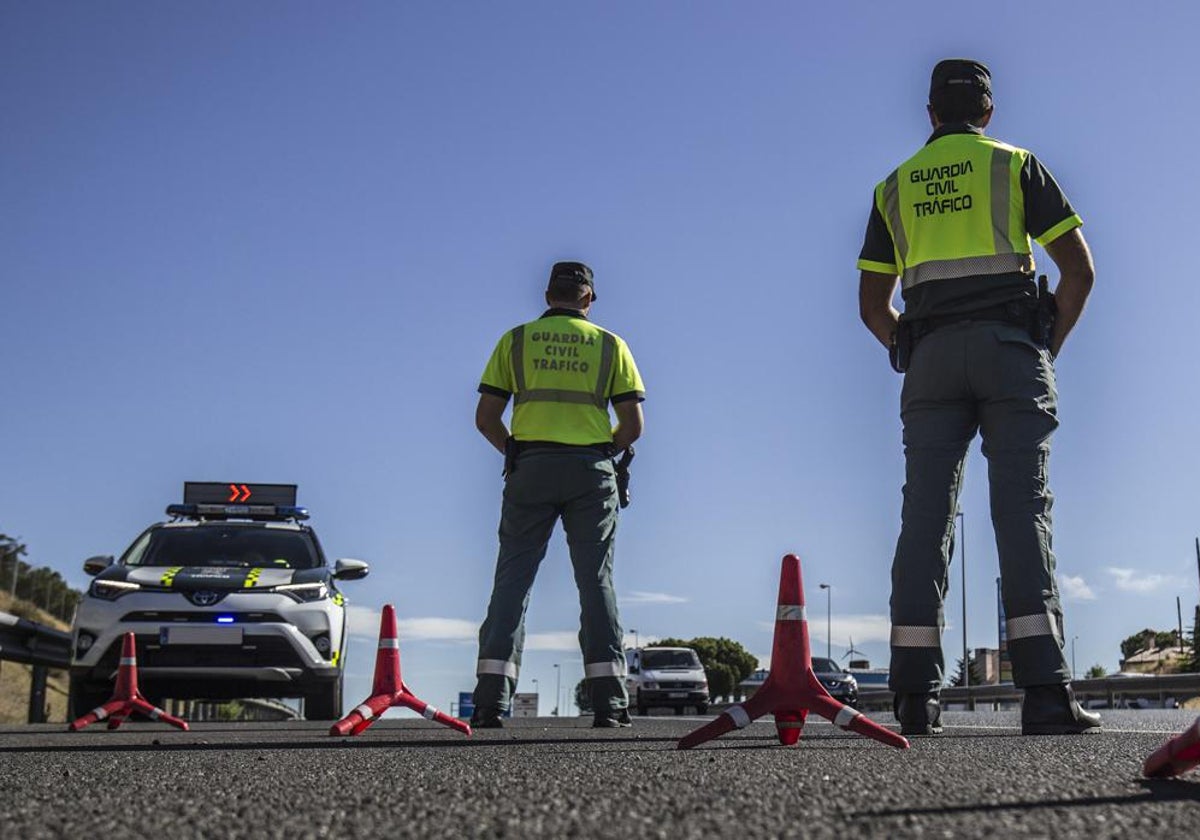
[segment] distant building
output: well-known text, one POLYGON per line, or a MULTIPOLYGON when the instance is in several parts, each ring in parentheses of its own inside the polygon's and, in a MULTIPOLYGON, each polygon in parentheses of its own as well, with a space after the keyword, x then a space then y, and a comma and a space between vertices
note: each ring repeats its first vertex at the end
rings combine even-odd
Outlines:
POLYGON ((1126 673, 1155 674, 1178 673, 1189 659, 1187 649, 1175 646, 1158 649, 1149 649, 1141 651, 1121 661, 1120 670, 1126 673))

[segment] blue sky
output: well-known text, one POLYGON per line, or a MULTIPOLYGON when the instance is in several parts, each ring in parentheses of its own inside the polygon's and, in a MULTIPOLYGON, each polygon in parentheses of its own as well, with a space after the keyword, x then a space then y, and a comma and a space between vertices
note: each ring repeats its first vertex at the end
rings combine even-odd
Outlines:
MULTIPOLYGON (((625 626, 647 636, 725 635, 767 657, 780 555, 802 555, 816 649, 825 648, 823 582, 830 583, 835 657, 853 640, 877 665, 887 663, 887 601, 902 477, 897 377, 857 317, 855 262, 874 183, 925 140, 927 76, 937 58, 968 54, 992 66, 997 111, 989 133, 1036 151, 1082 213, 1099 272, 1093 300, 1058 364, 1062 422, 1051 463, 1059 572, 1078 666, 1116 667, 1120 640, 1145 626, 1166 629, 1196 604, 1196 357, 1192 324, 1200 299, 1188 256, 1200 160, 1193 154, 1196 4, 1057 3, 967 4, 631 3, 7 3, 0 6, 0 292, 5 324, 0 370, 7 406, 0 423, 0 531, 22 537, 33 562, 57 568, 80 587, 87 555, 118 552, 192 480, 296 482, 329 554, 370 560, 371 578, 345 587, 357 616, 346 701, 367 693, 379 605, 397 605, 406 681, 441 707, 473 686, 474 635, 490 590, 501 484, 499 458, 473 429, 474 386, 502 331, 536 316, 550 263, 581 258, 595 269, 599 299, 593 318, 629 341, 648 386, 647 429, 635 464, 634 503, 621 520, 616 575, 625 626)), ((559 533, 534 589, 522 691, 537 678, 548 713, 558 662, 565 692, 581 677, 575 589, 559 533)), ((995 646, 995 553, 987 511, 986 464, 973 446, 965 495, 969 645, 995 646)), ((952 662, 962 644, 958 562, 944 643, 952 662)))

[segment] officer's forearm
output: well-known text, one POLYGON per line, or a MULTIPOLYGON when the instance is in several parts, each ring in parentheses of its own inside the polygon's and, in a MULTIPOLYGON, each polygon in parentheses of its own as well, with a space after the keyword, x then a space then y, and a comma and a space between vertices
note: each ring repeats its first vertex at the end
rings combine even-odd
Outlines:
POLYGON ((861 319, 874 336, 886 347, 890 346, 899 316, 899 311, 891 304, 899 277, 895 276, 863 271, 860 276, 859 302, 861 319))
POLYGON ((509 432, 503 421, 503 415, 508 400, 489 394, 481 394, 475 413, 475 424, 480 433, 501 453, 505 453, 505 443, 509 436, 509 432))
POLYGON ((1055 299, 1057 306, 1057 314, 1049 348, 1052 355, 1057 356, 1066 338, 1079 319, 1094 283, 1094 268, 1089 248, 1080 230, 1076 228, 1048 244, 1045 249, 1061 271, 1060 280, 1055 290, 1055 299))
POLYGON ((644 425, 644 417, 640 403, 634 400, 614 404, 614 409, 617 415, 618 424, 613 433, 613 447, 618 451, 622 451, 630 446, 641 436, 644 425))
POLYGON ((509 431, 502 421, 497 421, 484 428, 478 428, 483 435, 501 454, 505 454, 505 445, 509 435, 509 431))

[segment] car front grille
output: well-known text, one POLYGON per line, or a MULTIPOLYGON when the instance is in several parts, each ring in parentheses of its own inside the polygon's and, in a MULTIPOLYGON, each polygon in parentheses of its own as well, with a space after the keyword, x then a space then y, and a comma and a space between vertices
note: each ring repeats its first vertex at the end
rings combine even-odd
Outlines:
MULTIPOLYGON (((139 635, 136 640, 138 666, 146 668, 163 667, 190 667, 194 668, 217 667, 302 667, 304 663, 287 639, 273 636, 257 637, 240 645, 187 645, 161 645, 158 636, 139 635)), ((104 670, 117 668, 121 645, 119 638, 109 648, 96 667, 104 670)))
MULTIPOLYGON (((136 611, 125 614, 122 618, 121 622, 203 623, 213 624, 217 613, 211 612, 178 611, 136 611)), ((219 615, 233 617, 235 624, 262 623, 284 623, 284 619, 278 614, 271 612, 223 612, 219 615)))

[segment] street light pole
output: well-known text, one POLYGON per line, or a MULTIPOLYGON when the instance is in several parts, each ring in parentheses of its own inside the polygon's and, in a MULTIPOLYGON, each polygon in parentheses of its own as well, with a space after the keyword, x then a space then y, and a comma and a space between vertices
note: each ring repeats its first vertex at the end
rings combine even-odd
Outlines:
POLYGON ((963 687, 970 687, 970 680, 969 661, 967 641, 967 602, 966 579, 965 540, 965 515, 960 509, 955 515, 960 524, 958 536, 960 541, 961 561, 961 575, 963 628, 962 632, 963 638, 963 687))
POLYGON ((634 648, 637 649, 640 647, 639 642, 638 631, 634 628, 630 628, 630 632, 635 636, 635 643, 634 648))
POLYGON ((1075 647, 1075 643, 1079 636, 1076 635, 1072 637, 1071 646, 1071 678, 1073 682, 1076 678, 1076 670, 1075 647))
POLYGON ((555 706, 552 714, 555 716, 559 716, 560 711, 559 706, 561 695, 561 670, 559 662, 553 665, 556 673, 556 693, 555 706))
POLYGON ((819 584, 820 589, 825 590, 827 595, 827 658, 832 659, 831 650, 831 585, 823 583, 819 584))
POLYGON ((535 716, 540 716, 540 701, 539 680, 536 678, 532 678, 531 682, 533 686, 537 705, 535 712, 535 716))

